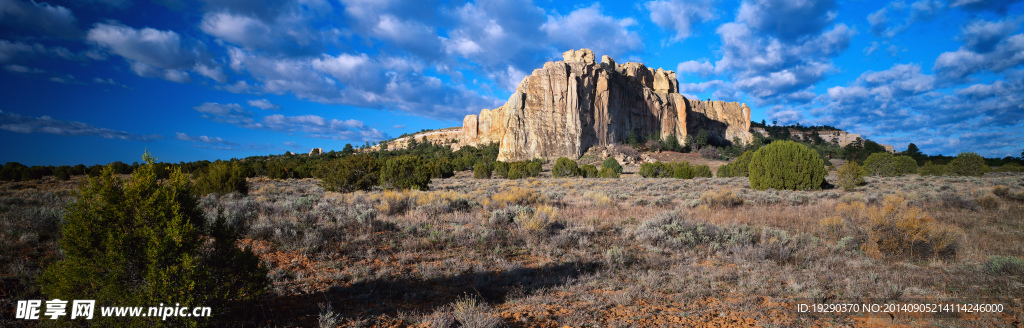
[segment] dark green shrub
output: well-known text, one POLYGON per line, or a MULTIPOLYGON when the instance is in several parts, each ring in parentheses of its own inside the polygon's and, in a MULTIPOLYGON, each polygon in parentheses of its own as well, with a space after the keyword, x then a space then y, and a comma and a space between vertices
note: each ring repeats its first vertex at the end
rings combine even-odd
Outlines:
POLYGON ((1024 167, 1017 163, 1007 163, 1009 164, 1005 164, 994 170, 994 172, 1024 172, 1024 167))
POLYGON ((455 167, 452 162, 445 158, 439 158, 429 162, 429 166, 431 171, 431 178, 439 179, 448 178, 454 176, 455 167))
POLYGON ((750 161, 753 156, 753 151, 746 151, 732 162, 718 168, 718 177, 747 177, 749 174, 749 165, 750 161))
POLYGON ((573 177, 579 175, 579 169, 578 164, 574 161, 565 157, 561 157, 556 160, 555 166, 552 169, 552 173, 553 177, 559 178, 564 177, 573 177))
POLYGON ((758 190, 775 189, 797 190, 816 189, 820 188, 827 172, 822 159, 818 153, 801 144, 791 141, 776 141, 758 150, 754 153, 749 166, 749 175, 751 187, 758 190))
POLYGON ((675 135, 670 135, 662 141, 662 148, 666 150, 673 151, 681 151, 683 148, 678 139, 675 135))
POLYGON ((477 163, 474 167, 474 178, 479 179, 490 179, 492 172, 490 168, 486 164, 482 163, 477 163))
POLYGON ((928 161, 919 169, 918 174, 922 176, 943 176, 951 174, 950 169, 948 165, 940 165, 934 164, 930 161, 928 161))
POLYGON ((580 169, 580 176, 581 176, 585 178, 593 178, 597 177, 598 172, 597 168, 593 165, 587 164, 588 165, 583 165, 580 169))
MULTIPOLYGON (((113 167, 106 167, 99 176, 89 179, 80 187, 76 202, 68 205, 59 245, 63 254, 58 261, 46 266, 38 281, 47 299, 95 300, 97 304, 116 304, 120 306, 154 306, 158 304, 179 304, 183 306, 208 306, 215 310, 213 320, 222 315, 237 301, 249 301, 261 298, 267 287, 267 272, 256 255, 235 245, 239 235, 237 228, 228 226, 222 215, 209 225, 194 195, 189 176, 176 168, 162 184, 157 178, 152 159, 146 154, 147 163, 135 170, 130 180, 124 181, 116 175, 113 167)), ((174 327, 216 325, 203 319, 171 317, 164 320, 158 317, 107 317, 97 316, 89 324, 126 327, 161 326, 174 327)))
POLYGON ((983 157, 976 153, 972 152, 964 152, 959 154, 956 158, 949 162, 950 171, 952 174, 964 176, 981 176, 985 173, 992 170, 986 165, 983 157))
POLYGON ((525 168, 527 176, 532 177, 539 177, 543 169, 542 166, 541 162, 537 161, 531 161, 526 164, 526 168, 525 168))
POLYGON ((904 174, 918 174, 918 168, 917 161, 911 157, 906 155, 902 155, 900 156, 896 156, 895 159, 896 165, 901 175, 904 174))
POLYGON ((883 152, 870 154, 864 162, 864 166, 863 167, 866 174, 872 176, 897 176, 901 174, 894 157, 891 153, 883 152))
POLYGON ((508 178, 509 164, 510 163, 498 161, 494 163, 494 174, 499 177, 502 178, 508 178))
POLYGON ((851 191, 857 186, 864 183, 864 179, 865 173, 862 167, 855 161, 848 161, 837 171, 837 184, 845 190, 847 191, 851 191))
POLYGON ((56 169, 54 173, 55 178, 62 181, 66 181, 70 180, 70 175, 66 169, 56 169))
POLYGON ((614 170, 610 168, 604 167, 602 167, 598 172, 598 177, 603 178, 619 178, 620 173, 619 173, 614 170))
POLYGON ((507 179, 519 179, 526 178, 528 175, 526 167, 527 166, 525 162, 514 162, 510 164, 507 175, 507 179))
POLYGON ((666 178, 673 177, 674 171, 673 167, 661 162, 654 162, 652 163, 642 163, 638 174, 645 178, 666 178))
POLYGON ((708 165, 699 165, 694 167, 693 168, 693 175, 695 178, 698 177, 709 178, 713 177, 713 175, 708 165))
POLYGON ((623 169, 621 165, 619 163, 615 158, 608 158, 602 163, 601 168, 608 168, 618 174, 621 174, 623 169))
POLYGON ((380 175, 380 185, 387 189, 408 189, 427 190, 431 177, 431 173, 429 168, 420 157, 410 155, 395 157, 387 160, 382 169, 380 175))
POLYGON ((238 192, 244 195, 248 193, 249 187, 244 173, 244 169, 241 164, 221 161, 218 161, 211 164, 204 170, 196 173, 195 182, 195 190, 201 195, 205 195, 210 193, 225 194, 234 191, 238 192))
POLYGON ((359 190, 370 190, 380 182, 380 164, 379 160, 371 156, 365 155, 354 155, 322 163, 314 172, 315 177, 321 179, 320 185, 327 191, 348 192, 359 190))
POLYGON ((694 176, 694 171, 692 166, 686 161, 683 161, 671 164, 672 168, 672 177, 679 179, 692 179, 694 176))

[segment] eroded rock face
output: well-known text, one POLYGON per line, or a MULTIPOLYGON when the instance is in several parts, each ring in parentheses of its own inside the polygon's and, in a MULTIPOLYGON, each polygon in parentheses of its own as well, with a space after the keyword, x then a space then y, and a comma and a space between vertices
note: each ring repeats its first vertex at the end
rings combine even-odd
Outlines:
POLYGON ((552 159, 562 157, 578 158, 591 147, 626 142, 631 131, 638 139, 653 134, 662 138, 675 135, 681 141, 688 134, 707 129, 710 138, 719 143, 731 142, 735 138, 750 143, 750 109, 745 104, 711 101, 689 100, 678 93, 678 83, 675 72, 650 69, 639 63, 616 64, 609 56, 602 56, 601 63, 596 63, 594 53, 588 49, 566 51, 563 55, 563 61, 549 62, 523 79, 505 105, 492 110, 483 109, 479 115, 468 115, 464 120, 461 145, 473 145, 500 142, 498 161, 513 161, 540 158, 552 159))

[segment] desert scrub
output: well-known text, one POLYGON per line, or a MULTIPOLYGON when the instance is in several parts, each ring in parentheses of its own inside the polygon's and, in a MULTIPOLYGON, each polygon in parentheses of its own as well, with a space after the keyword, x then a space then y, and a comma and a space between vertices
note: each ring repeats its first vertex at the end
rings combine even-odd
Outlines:
POLYGON ((713 209, 729 208, 739 206, 743 204, 743 199, 734 194, 731 190, 723 190, 719 191, 710 191, 701 195, 699 203, 713 209))
POLYGON ((674 168, 664 163, 658 162, 652 163, 642 163, 638 172, 639 175, 645 178, 664 178, 673 177, 674 172, 674 168))
POLYGON ((244 195, 248 194, 249 186, 246 180, 246 176, 245 167, 237 162, 216 161, 201 171, 195 174, 195 188, 198 194, 204 195, 210 193, 225 194, 234 191, 244 195))
POLYGON ((494 194, 482 201, 484 207, 489 209, 502 208, 511 204, 516 204, 526 206, 539 203, 543 203, 547 200, 540 192, 535 189, 514 186, 494 194))
POLYGON ((837 184, 846 191, 852 191, 855 187, 864 183, 864 178, 865 172, 856 161, 847 161, 839 170, 837 173, 837 184))
POLYGON ((622 167, 616 159, 611 157, 604 160, 601 166, 601 169, 608 169, 612 171, 617 174, 621 174, 623 169, 622 167))
POLYGON ((1024 261, 1017 257, 1011 256, 1000 256, 989 256, 984 265, 984 272, 995 275, 1015 275, 1017 276, 1024 275, 1024 261))
POLYGON ((871 153, 864 162, 864 170, 867 175, 878 176, 887 176, 889 177, 901 175, 901 171, 897 165, 895 158, 891 153, 885 152, 871 153))
POLYGON ((572 177, 576 176, 580 174, 580 169, 575 161, 565 157, 561 157, 556 160, 556 162, 552 170, 552 176, 557 178, 568 177, 572 177))
POLYGON ((681 211, 672 210, 658 214, 655 218, 641 223, 633 233, 634 238, 638 241, 654 247, 655 250, 668 251, 666 250, 680 251, 689 249, 699 245, 707 245, 710 249, 715 250, 728 246, 753 244, 756 240, 757 232, 753 228, 745 226, 720 226, 687 219, 681 211))
POLYGON ((693 167, 693 176, 696 178, 701 177, 706 178, 710 178, 714 177, 708 165, 700 165, 693 167))
POLYGON ((502 178, 507 178, 510 164, 506 162, 496 161, 494 164, 494 173, 497 177, 502 178))
POLYGON ((732 162, 725 165, 719 166, 717 174, 718 177, 747 177, 749 174, 749 165, 754 153, 753 151, 746 151, 732 162))
POLYGON ((488 165, 482 163, 478 163, 474 165, 474 179, 490 179, 492 172, 488 165))
POLYGON ((320 185, 323 189, 328 191, 345 192, 352 192, 358 190, 369 190, 380 182, 380 162, 375 158, 368 155, 356 155, 330 161, 322 164, 313 172, 314 177, 321 179, 320 185))
POLYGON ((380 185, 387 189, 408 189, 427 190, 430 182, 432 173, 428 165, 421 159, 417 156, 407 155, 387 159, 380 172, 380 185))
POLYGON ((997 196, 1004 199, 1008 200, 1019 201, 1017 202, 1024 201, 1024 191, 1014 192, 1011 191, 1010 188, 1004 185, 998 185, 993 188, 992 192, 997 196))
POLYGON ((856 202, 849 204, 841 203, 836 205, 837 217, 823 219, 820 223, 827 236, 833 238, 841 237, 836 235, 841 224, 843 228, 842 237, 850 237, 857 242, 864 253, 874 258, 955 258, 964 241, 964 233, 956 227, 940 224, 923 210, 912 206, 901 196, 888 195, 880 206, 867 207, 862 203, 856 202))
POLYGON ((992 171, 985 163, 983 157, 973 152, 964 152, 959 154, 956 158, 949 162, 949 169, 952 174, 963 176, 981 176, 985 173, 992 171))
POLYGON ((588 164, 581 166, 579 172, 580 172, 580 176, 584 178, 594 178, 598 176, 598 172, 597 168, 593 165, 588 164))
POLYGON ((918 170, 918 174, 922 176, 943 176, 952 174, 949 165, 944 165, 934 164, 930 161, 928 161, 918 170))
POLYGON ((411 206, 416 202, 415 197, 410 191, 399 191, 385 190, 378 194, 372 194, 378 200, 376 207, 379 212, 390 216, 403 214, 413 207, 411 206))
MULTIPOLYGON (((161 303, 201 304, 224 312, 232 301, 256 300, 263 295, 267 285, 267 271, 252 251, 237 249, 238 233, 234 227, 227 226, 223 217, 219 217, 210 225, 198 207, 189 177, 178 169, 172 171, 167 181, 159 183, 152 158, 147 152, 143 157, 146 163, 135 170, 129 181, 123 181, 110 166, 82 185, 76 202, 70 205, 62 229, 60 245, 65 257, 47 266, 38 281, 47 298, 96 300, 100 304, 122 304, 126 306, 148 306, 161 303)), ((101 317, 94 322, 106 326, 193 326, 210 324, 202 320, 162 320, 142 317, 124 318, 108 321, 101 317)))
POLYGON ((791 141, 772 142, 772 143, 757 150, 752 157, 749 167, 749 177, 751 188, 759 190, 765 190, 770 188, 779 189, 798 190, 819 189, 827 173, 822 159, 818 153, 801 144, 791 141))

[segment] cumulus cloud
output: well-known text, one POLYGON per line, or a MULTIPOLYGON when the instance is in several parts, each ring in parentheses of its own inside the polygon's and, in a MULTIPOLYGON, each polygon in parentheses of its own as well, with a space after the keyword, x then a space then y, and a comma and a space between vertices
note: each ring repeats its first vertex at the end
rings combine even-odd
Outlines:
POLYGON ((970 12, 987 11, 995 12, 1001 14, 1005 14, 1010 6, 1020 1, 1018 0, 954 0, 951 4, 952 7, 958 7, 970 12))
POLYGON ((202 114, 202 117, 216 122, 236 125, 246 127, 256 128, 260 126, 255 121, 253 112, 244 109, 240 104, 226 104, 212 103, 208 102, 192 108, 202 114))
POLYGON ((188 134, 180 132, 176 132, 175 139, 183 141, 198 143, 202 143, 214 145, 223 145, 234 146, 239 144, 224 139, 219 137, 199 136, 189 136, 188 134))
POLYGON ((700 62, 693 60, 688 60, 690 61, 683 62, 677 65, 677 72, 684 73, 693 73, 698 74, 703 77, 705 77, 710 74, 714 71, 714 65, 707 61, 700 62))
POLYGON ((757 0, 742 1, 737 17, 737 21, 747 24, 751 29, 774 36, 783 41, 794 41, 805 36, 819 34, 831 25, 836 16, 835 7, 835 2, 830 0, 820 1, 757 0))
POLYGON ((919 0, 908 5, 903 2, 891 2, 884 7, 868 15, 867 19, 871 27, 870 30, 876 36, 892 38, 896 35, 904 32, 915 23, 933 19, 939 15, 946 7, 944 3, 937 0, 919 0))
POLYGON ((373 142, 388 139, 388 134, 368 126, 360 121, 352 119, 347 120, 327 119, 317 115, 285 116, 277 114, 264 117, 262 123, 266 129, 282 132, 295 133, 300 133, 313 138, 373 142))
POLYGON ((965 26, 962 30, 960 38, 964 42, 964 46, 969 50, 981 53, 991 52, 999 42, 1017 30, 1019 25, 1019 21, 1007 19, 993 22, 981 20, 974 21, 965 26))
POLYGON ((168 30, 164 31, 151 28, 136 29, 131 27, 115 23, 97 23, 86 35, 87 41, 103 49, 125 58, 133 72, 142 77, 159 78, 181 83, 191 82, 190 70, 219 82, 226 82, 226 77, 218 66, 210 60, 205 60, 199 49, 189 49, 183 46, 181 38, 176 32, 168 30))
POLYGON ((672 0, 668 1, 662 0, 646 2, 645 6, 650 13, 650 17, 651 21, 663 28, 674 32, 673 41, 681 41, 691 36, 696 25, 701 22, 706 22, 715 19, 717 15, 715 9, 716 1, 712 0, 690 1, 672 0))
POLYGON ((237 45, 251 51, 258 50, 280 55, 312 55, 323 51, 325 44, 340 37, 344 33, 336 28, 331 27, 329 23, 333 8, 323 1, 274 1, 270 2, 256 1, 211 1, 211 10, 204 14, 199 26, 202 31, 221 40, 237 45))
POLYGON ((990 83, 975 84, 948 92, 941 87, 936 76, 923 74, 918 64, 898 64, 886 70, 865 72, 855 81, 848 85, 829 88, 822 102, 823 110, 819 123, 836 125, 874 137, 881 141, 896 144, 917 143, 925 152, 950 154, 971 149, 980 149, 983 155, 1002 157, 1012 150, 1004 139, 1024 138, 1024 97, 1024 83, 1013 79, 1022 73, 1016 70, 1008 71, 1003 79, 990 83), (974 135, 969 131, 1002 131, 1000 138, 986 139, 974 135), (966 143, 962 140, 969 140, 976 143, 966 143))
MULTIPOLYGON (((287 116, 276 114, 263 117, 257 121, 252 112, 245 110, 241 105, 235 104, 205 103, 193 108, 198 112, 203 113, 203 117, 216 122, 234 125, 245 128, 297 134, 314 138, 360 141, 377 141, 387 139, 388 135, 357 120, 352 119, 348 120, 329 119, 316 115, 287 116)), ((183 136, 179 133, 179 140, 193 141, 197 140, 206 142, 219 140, 209 138, 205 140, 198 138, 183 136), (181 138, 192 138, 187 140, 181 138)))
POLYGON ((629 29, 638 23, 632 18, 618 19, 602 14, 600 4, 595 4, 591 6, 578 9, 565 16, 557 15, 549 15, 547 22, 541 25, 540 29, 547 33, 548 40, 563 49, 590 48, 599 56, 605 54, 615 57, 630 52, 643 50, 643 43, 638 33, 629 29))
POLYGON ((261 91, 276 94, 292 93, 300 98, 328 104, 340 104, 379 109, 398 110, 425 117, 445 119, 457 119, 468 113, 498 106, 500 102, 496 98, 482 96, 462 85, 451 85, 443 83, 439 78, 422 74, 422 65, 400 57, 371 57, 365 54, 353 54, 325 55, 315 58, 273 58, 252 53, 234 47, 229 52, 231 58, 230 67, 239 72, 247 72, 262 84, 258 87, 261 91))
POLYGON ((76 38, 81 36, 82 32, 77 26, 77 20, 69 9, 65 7, 31 1, 25 2, 17 0, 0 0, 0 25, 8 29, 31 33, 39 33, 66 38, 76 38))
POLYGON ((115 139, 141 141, 151 141, 163 138, 158 135, 140 135, 127 132, 97 127, 86 123, 75 121, 58 120, 45 115, 37 117, 22 115, 8 112, 0 111, 0 130, 4 130, 13 132, 26 134, 35 133, 47 133, 65 136, 93 136, 108 139, 115 139))
POLYGON ((266 99, 257 99, 255 100, 250 100, 246 103, 250 106, 258 108, 265 110, 275 110, 280 108, 280 106, 272 103, 266 99))
MULTIPOLYGON (((831 29, 820 34, 806 35, 795 41, 788 41, 775 37, 778 31, 761 32, 744 23, 725 23, 717 29, 723 43, 722 49, 723 57, 714 64, 716 73, 732 73, 735 77, 735 84, 738 89, 763 100, 794 91, 804 89, 822 80, 834 69, 830 58, 837 55, 848 47, 854 31, 844 24, 837 24, 831 29)), ((786 30, 812 31, 816 28, 807 27, 803 28, 787 27, 786 30)), ((821 11, 820 15, 831 16, 829 11, 821 11)))
POLYGON ((0 63, 16 62, 21 63, 36 60, 43 56, 61 58, 69 60, 79 60, 81 56, 73 53, 66 48, 58 46, 52 47, 48 47, 38 43, 28 43, 20 41, 11 41, 0 39, 0 63))
POLYGON ((1004 21, 998 22, 977 21, 966 26, 961 33, 960 39, 964 41, 964 46, 956 51, 942 53, 935 61, 933 70, 944 78, 955 81, 960 80, 972 75, 983 71, 1000 72, 1016 67, 1024 63, 1024 34, 1007 35, 1016 29, 1016 24, 1004 21))

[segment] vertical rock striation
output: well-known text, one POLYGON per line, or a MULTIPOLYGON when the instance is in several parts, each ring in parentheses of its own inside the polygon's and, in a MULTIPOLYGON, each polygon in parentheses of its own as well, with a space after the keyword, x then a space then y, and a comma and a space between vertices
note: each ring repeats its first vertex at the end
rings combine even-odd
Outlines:
POLYGON ((596 63, 594 53, 588 49, 566 51, 563 55, 563 61, 549 62, 523 79, 505 104, 493 110, 484 109, 477 115, 467 115, 463 121, 462 145, 474 145, 495 142, 500 144, 498 160, 505 161, 525 160, 535 158, 579 157, 591 147, 625 142, 631 131, 638 139, 652 134, 662 138, 674 136, 682 140, 689 134, 694 134, 700 130, 708 130, 711 140, 720 144, 731 142, 736 138, 744 142, 750 142, 750 109, 744 104, 720 101, 704 101, 687 99, 678 93, 678 83, 675 72, 649 68, 639 63, 616 64, 609 56, 602 56, 602 63, 596 63))

